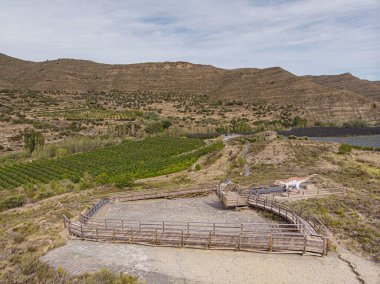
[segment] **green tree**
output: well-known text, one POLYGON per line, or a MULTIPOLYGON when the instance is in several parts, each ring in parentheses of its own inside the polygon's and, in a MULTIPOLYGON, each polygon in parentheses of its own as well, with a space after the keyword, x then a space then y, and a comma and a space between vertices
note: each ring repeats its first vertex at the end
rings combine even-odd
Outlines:
POLYGON ((43 136, 42 133, 37 132, 33 129, 29 128, 25 128, 23 136, 24 136, 24 147, 31 153, 33 153, 37 147, 38 146, 43 146, 45 141, 43 136))
POLYGON ((294 117, 292 121, 292 126, 297 127, 307 127, 307 120, 306 118, 302 118, 298 115, 294 117))

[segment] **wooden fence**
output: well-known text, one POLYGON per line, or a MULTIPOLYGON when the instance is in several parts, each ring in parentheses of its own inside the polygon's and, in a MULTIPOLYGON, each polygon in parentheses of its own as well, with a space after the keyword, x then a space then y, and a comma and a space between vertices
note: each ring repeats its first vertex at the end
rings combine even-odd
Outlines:
POLYGON ((105 205, 110 202, 110 200, 109 198, 106 198, 102 199, 88 210, 85 214, 81 214, 79 215, 79 219, 81 223, 87 223, 88 220, 95 215, 97 211, 105 205))
POLYGON ((212 249, 225 249, 278 252, 327 255, 328 249, 328 240, 325 226, 314 216, 301 216, 286 206, 270 199, 248 195, 242 196, 234 195, 237 199, 231 202, 225 192, 212 187, 204 189, 198 189, 164 192, 152 192, 144 194, 130 194, 112 199, 119 202, 157 198, 163 198, 203 194, 215 191, 227 207, 240 206, 250 206, 269 211, 282 217, 290 223, 288 224, 246 223, 239 224, 231 223, 178 222, 129 220, 119 219, 97 219, 95 212, 110 201, 106 199, 95 204, 86 214, 80 216, 79 222, 73 222, 64 215, 64 223, 69 233, 82 239, 89 239, 99 241, 121 242, 135 244, 142 244, 160 246, 193 247, 212 249))
POLYGON ((189 196, 193 195, 197 195, 210 193, 215 191, 216 190, 215 186, 211 186, 207 187, 198 189, 188 189, 172 191, 168 191, 156 190, 152 192, 151 191, 147 193, 129 194, 124 195, 115 197, 113 199, 114 202, 124 202, 142 200, 152 199, 165 198, 171 198, 189 195, 189 196))
POLYGON ((100 241, 118 242, 134 244, 141 244, 161 246, 187 247, 213 249, 226 249, 256 251, 282 252, 293 253, 327 255, 327 244, 326 239, 317 238, 300 233, 291 227, 289 231, 285 228, 272 229, 274 232, 250 231, 232 231, 220 230, 221 224, 215 227, 215 231, 211 228, 215 224, 199 225, 192 224, 187 228, 180 228, 170 227, 168 223, 163 223, 163 227, 159 226, 147 227, 148 224, 141 223, 141 228, 137 226, 128 226, 96 224, 97 225, 86 224, 82 224, 78 222, 73 222, 65 216, 65 225, 70 234, 74 235, 84 240, 86 239, 100 241))

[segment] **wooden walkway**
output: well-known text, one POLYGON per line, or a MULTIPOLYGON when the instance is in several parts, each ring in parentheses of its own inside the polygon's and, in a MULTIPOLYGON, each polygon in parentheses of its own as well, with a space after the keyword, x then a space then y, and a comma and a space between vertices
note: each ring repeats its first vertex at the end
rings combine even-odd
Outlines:
POLYGON ((111 199, 102 199, 85 214, 81 214, 78 222, 73 222, 64 215, 64 223, 70 234, 85 240, 90 240, 161 246, 192 247, 210 249, 225 249, 270 252, 327 255, 328 249, 327 236, 320 234, 324 227, 320 226, 321 230, 317 230, 317 222, 312 224, 289 209, 278 203, 274 203, 265 199, 248 196, 241 196, 236 192, 227 196, 215 188, 183 190, 179 191, 156 192, 141 194, 129 194, 111 199), (97 219, 95 214, 101 207, 110 202, 122 202, 158 198, 170 198, 182 196, 189 196, 209 193, 215 191, 227 207, 249 206, 258 208, 272 212, 282 217, 290 223, 288 224, 246 223, 241 224, 231 223, 176 222, 114 219, 97 219), (230 202, 233 198, 235 203, 230 202))

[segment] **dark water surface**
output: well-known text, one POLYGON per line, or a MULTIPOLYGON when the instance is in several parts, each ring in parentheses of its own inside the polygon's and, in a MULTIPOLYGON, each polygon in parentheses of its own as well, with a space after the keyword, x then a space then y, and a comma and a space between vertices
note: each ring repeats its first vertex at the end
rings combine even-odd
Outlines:
POLYGON ((366 136, 362 136, 342 137, 309 137, 310 140, 325 142, 334 142, 342 144, 343 143, 352 145, 356 146, 360 146, 373 147, 380 148, 380 135, 368 135, 366 136))

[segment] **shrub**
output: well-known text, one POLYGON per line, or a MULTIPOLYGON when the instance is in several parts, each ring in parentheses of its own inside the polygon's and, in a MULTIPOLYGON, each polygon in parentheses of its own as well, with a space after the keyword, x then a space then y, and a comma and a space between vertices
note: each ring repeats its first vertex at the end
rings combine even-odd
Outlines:
POLYGON ((105 184, 109 183, 110 179, 110 176, 106 173, 100 173, 102 174, 98 174, 95 178, 95 182, 98 184, 105 184))
POLYGON ((54 193, 50 191, 43 191, 38 193, 37 192, 36 199, 40 200, 48 198, 54 196, 54 193))
POLYGON ((137 278, 132 276, 121 273, 118 275, 115 273, 105 268, 102 268, 101 270, 93 274, 88 274, 79 277, 80 283, 91 284, 96 283, 103 283, 126 284, 136 284, 141 283, 137 278))
POLYGON ((120 188, 133 186, 134 184, 134 180, 131 175, 127 174, 120 174, 111 178, 111 182, 115 184, 116 187, 120 188))
POLYGON ((244 157, 240 156, 238 156, 237 161, 240 167, 243 167, 246 163, 246 159, 244 157))
POLYGON ((64 148, 57 148, 56 151, 56 157, 61 158, 59 157, 63 157, 67 155, 68 155, 68 150, 64 148))
POLYGON ((288 138, 289 140, 293 140, 297 139, 297 137, 293 135, 289 135, 288 138))
POLYGON ((346 154, 351 152, 352 150, 352 146, 348 144, 341 144, 338 151, 339 154, 346 154))
POLYGON ((368 127, 368 123, 366 121, 358 119, 359 120, 355 120, 347 122, 343 124, 343 127, 368 127))
POLYGON ((4 210, 5 209, 9 209, 22 206, 26 201, 26 200, 25 196, 21 195, 16 195, 14 196, 8 197, 1 201, 0 205, 0 209, 4 210))
POLYGON ((81 179, 80 177, 79 188, 80 190, 84 190, 87 189, 92 186, 93 182, 93 177, 87 172, 85 172, 82 177, 81 179))
POLYGON ((292 126, 297 127, 307 127, 307 123, 308 123, 306 118, 302 118, 299 116, 295 116, 292 121, 292 126))
POLYGON ((195 170, 198 171, 202 170, 201 169, 201 166, 198 164, 195 165, 195 170))
POLYGON ((38 258, 36 255, 29 253, 22 256, 20 263, 21 272, 25 275, 29 275, 35 273, 38 269, 40 263, 38 258))

